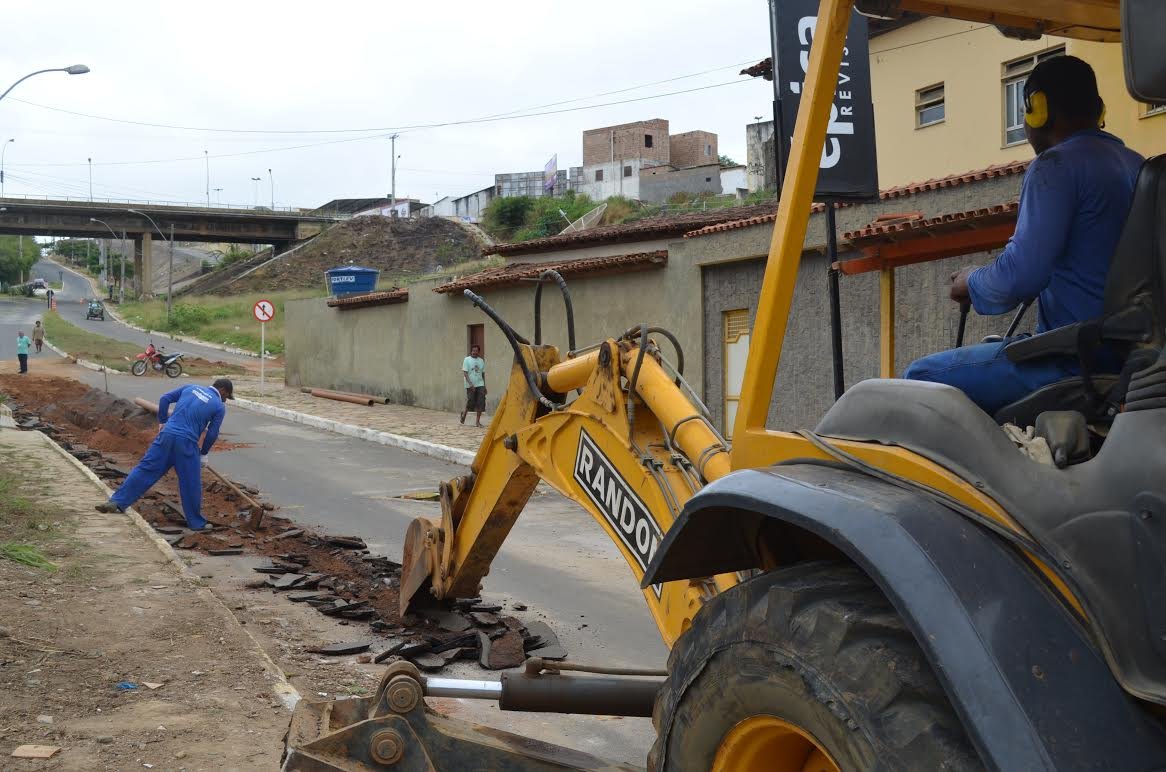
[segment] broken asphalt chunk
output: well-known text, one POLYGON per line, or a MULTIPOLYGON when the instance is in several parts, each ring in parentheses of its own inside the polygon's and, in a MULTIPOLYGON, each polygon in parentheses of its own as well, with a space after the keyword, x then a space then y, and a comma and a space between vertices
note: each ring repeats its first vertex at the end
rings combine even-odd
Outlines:
POLYGON ((300 536, 304 534, 304 530, 302 529, 293 528, 285 531, 273 537, 274 539, 279 540, 292 538, 300 536))
POLYGON ((285 590, 294 588, 304 580, 306 576, 299 574, 290 573, 282 575, 272 586, 278 590, 285 590))
POLYGON ((497 625, 499 621, 497 616, 493 613, 481 612, 470 612, 470 616, 477 625, 487 627, 497 625))
POLYGON ((323 596, 316 592, 302 592, 300 593, 289 593, 288 599, 293 602, 307 602, 313 600, 321 599, 323 596))
POLYGON ((418 612, 426 618, 431 620, 442 629, 451 632, 459 633, 468 630, 471 626, 470 621, 461 615, 453 612, 437 609, 423 609, 418 612))
POLYGON ((165 535, 182 535, 186 533, 187 529, 177 526, 155 525, 154 530, 159 533, 165 535))
POLYGON ((339 643, 306 649, 311 653, 333 656, 355 654, 363 652, 368 650, 371 644, 368 642, 351 642, 347 643, 339 643))
POLYGON ((545 622, 535 621, 527 624, 526 628, 530 637, 538 639, 537 648, 532 648, 530 652, 531 656, 554 660, 566 659, 567 653, 550 627, 545 622))
POLYGON ((398 643, 386 650, 377 654, 373 659, 374 663, 380 663, 392 656, 397 654, 405 647, 406 643, 403 641, 398 643))
POLYGON ((428 672, 435 672, 444 668, 446 661, 442 656, 428 653, 420 653, 409 659, 421 670, 428 672))
POLYGON ((518 632, 509 630, 498 638, 491 641, 487 659, 489 669, 505 669, 521 666, 525 660, 525 655, 522 636, 518 632))
POLYGON ((327 536, 323 538, 327 544, 347 549, 366 549, 367 545, 363 540, 358 537, 342 536, 327 536))
POLYGON ((212 556, 225 556, 240 555, 244 552, 241 547, 225 547, 227 548, 212 549, 208 549, 207 553, 212 556))

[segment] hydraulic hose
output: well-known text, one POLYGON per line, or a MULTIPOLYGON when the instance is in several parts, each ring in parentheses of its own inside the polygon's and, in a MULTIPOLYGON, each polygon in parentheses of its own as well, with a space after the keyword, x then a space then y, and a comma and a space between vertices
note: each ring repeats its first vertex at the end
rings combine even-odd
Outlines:
POLYGON ((657 333, 662 335, 669 339, 673 346, 677 356, 676 370, 678 375, 683 375, 684 369, 684 353, 677 337, 667 329, 656 326, 650 326, 641 325, 630 328, 621 335, 619 339, 625 339, 629 340, 635 337, 652 333, 657 333))
POLYGON ((629 437, 634 429, 635 407, 635 390, 643 360, 646 353, 648 342, 647 337, 648 325, 642 324, 639 329, 640 343, 635 365, 629 383, 627 404, 629 437))
POLYGON ((564 301, 568 340, 568 351, 575 351, 575 330, 572 299, 564 278, 556 270, 548 269, 540 273, 536 287, 534 310, 534 339, 535 345, 542 345, 541 326, 541 298, 543 283, 547 278, 553 278, 557 283, 564 301))
POLYGON ((514 352, 515 359, 522 371, 531 393, 542 406, 551 411, 559 407, 544 396, 538 386, 537 380, 529 368, 523 356, 519 344, 529 345, 528 341, 523 338, 480 296, 468 289, 464 289, 463 295, 490 317, 498 326, 506 337, 514 352))

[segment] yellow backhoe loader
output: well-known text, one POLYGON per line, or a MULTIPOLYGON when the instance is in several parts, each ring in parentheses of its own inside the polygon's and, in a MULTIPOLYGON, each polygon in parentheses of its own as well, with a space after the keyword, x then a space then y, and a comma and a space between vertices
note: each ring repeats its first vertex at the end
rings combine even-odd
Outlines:
POLYGON ((669 332, 645 324, 591 346, 566 351, 524 338, 475 294, 466 294, 501 327, 516 355, 509 386, 468 475, 441 485, 441 521, 418 520, 409 527, 401 592, 403 608, 417 592, 445 599, 476 596, 491 563, 540 480, 582 505, 620 548, 671 651, 666 675, 536 663, 495 683, 423 677, 407 662, 390 666, 373 697, 299 705, 289 731, 285 770, 520 770, 616 768, 585 754, 445 718, 425 708, 426 695, 496 699, 504 709, 653 716, 657 735, 645 761, 650 769, 714 770, 1166 769, 1166 435, 1166 156, 1146 161, 1111 269, 1102 318, 1026 339, 1023 356, 1073 353, 1086 341, 1103 340, 1139 366, 1127 385, 1072 378, 1027 404, 1031 417, 1097 391, 1111 409, 1090 415, 1099 451, 1083 462, 1046 466, 1024 456, 990 417, 952 387, 890 379, 864 381, 847 390, 812 431, 776 432, 765 427, 850 14, 931 14, 995 24, 1008 34, 1049 34, 1123 43, 1129 90, 1142 102, 1166 101, 1166 2, 1152 0, 822 0, 731 442, 721 437, 682 378, 683 354, 669 332))

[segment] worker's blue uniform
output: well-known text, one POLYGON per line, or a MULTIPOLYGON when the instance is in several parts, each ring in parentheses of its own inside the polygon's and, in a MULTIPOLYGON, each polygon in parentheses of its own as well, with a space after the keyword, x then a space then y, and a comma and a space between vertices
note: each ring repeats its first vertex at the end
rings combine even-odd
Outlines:
POLYGON ((187 385, 164 394, 159 401, 158 417, 161 429, 146 453, 109 500, 123 510, 135 502, 173 466, 177 474, 182 506, 187 525, 196 530, 203 528, 207 522, 201 515, 201 499, 202 489, 199 439, 205 431, 200 455, 208 454, 217 438, 226 409, 217 390, 210 387, 187 385), (175 404, 173 415, 169 415, 171 404, 175 404))
MULTIPOLYGON (((1036 157, 1027 170, 1022 184, 1017 225, 1013 236, 996 261, 969 274, 968 285, 972 305, 979 315, 1005 314, 1030 298, 1039 298, 1037 333, 1101 316, 1108 270, 1131 203, 1136 178, 1144 159, 1112 134, 1097 129, 1078 132, 1036 157)), ((926 356, 910 364, 904 374, 904 378, 945 383, 959 388, 990 414, 1046 385, 1079 373, 1076 357, 1051 357, 1013 364, 1002 351, 1007 342, 967 346, 926 356)), ((1103 356, 1097 367, 1101 370, 1114 370, 1120 365, 1103 356)))

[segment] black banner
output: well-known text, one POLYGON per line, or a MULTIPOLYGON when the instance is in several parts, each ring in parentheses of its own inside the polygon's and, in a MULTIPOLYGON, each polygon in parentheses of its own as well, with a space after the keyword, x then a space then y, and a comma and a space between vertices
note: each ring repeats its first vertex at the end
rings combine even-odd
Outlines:
MULTIPOLYGON (((852 13, 842 62, 820 165, 815 200, 866 200, 878 197, 878 184, 874 118, 870 78, 867 18, 857 13, 852 13)), ((776 107, 780 125, 776 135, 782 151, 778 154, 783 168, 788 157, 818 12, 819 0, 781 0, 770 4, 776 30, 773 42, 774 80, 780 104, 776 107)))

